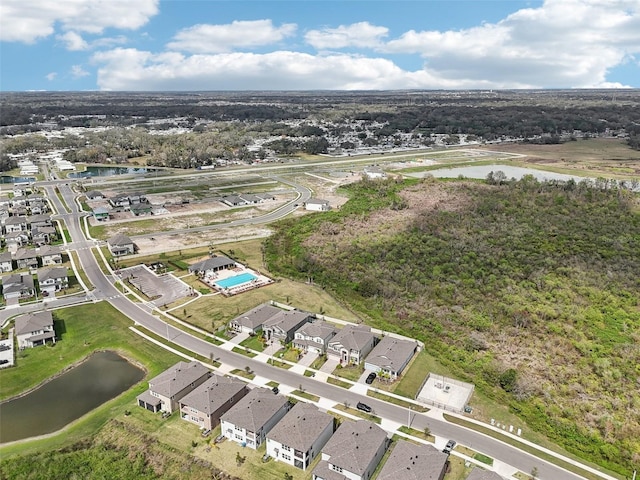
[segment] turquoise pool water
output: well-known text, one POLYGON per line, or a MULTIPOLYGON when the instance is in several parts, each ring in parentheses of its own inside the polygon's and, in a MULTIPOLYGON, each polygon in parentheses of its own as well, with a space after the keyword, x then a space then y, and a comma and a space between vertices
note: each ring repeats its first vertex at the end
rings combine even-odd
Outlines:
POLYGON ((216 285, 221 288, 229 288, 237 286, 242 284, 247 283, 257 278, 257 277, 250 273, 245 273, 247 272, 231 277, 215 282, 216 285))

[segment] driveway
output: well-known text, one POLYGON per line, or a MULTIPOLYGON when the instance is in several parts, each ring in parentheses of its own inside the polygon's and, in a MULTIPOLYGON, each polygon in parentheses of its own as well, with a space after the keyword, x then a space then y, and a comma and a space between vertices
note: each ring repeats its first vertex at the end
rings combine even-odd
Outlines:
POLYGON ((303 357, 299 360, 298 364, 307 367, 309 367, 318 357, 319 356, 317 352, 308 352, 303 355, 303 357))
POLYGON ((229 343, 235 344, 237 345, 241 343, 243 341, 249 338, 249 333, 245 332, 241 332, 232 337, 229 341, 229 343))
POLYGON ((340 363, 338 358, 329 355, 327 360, 320 369, 319 371, 322 372, 330 374, 333 372, 338 365, 340 363))

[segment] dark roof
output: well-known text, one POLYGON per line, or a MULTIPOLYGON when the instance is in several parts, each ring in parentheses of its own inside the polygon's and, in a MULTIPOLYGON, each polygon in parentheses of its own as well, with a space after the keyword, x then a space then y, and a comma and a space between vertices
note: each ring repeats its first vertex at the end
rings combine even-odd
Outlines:
POLYGON ((301 322, 305 322, 311 315, 310 313, 294 310, 288 311, 280 310, 273 316, 264 322, 263 327, 279 327, 283 332, 288 332, 297 327, 301 322))
POLYGON ((334 417, 326 413, 322 412, 312 404, 304 402, 298 402, 272 430, 268 435, 268 438, 295 449, 303 452, 307 452, 318 438, 328 427, 333 425, 334 421, 334 417))
POLYGON ((492 471, 485 470, 475 467, 467 478, 467 480, 504 480, 504 478, 496 473, 492 471))
POLYGON ((360 476, 364 473, 383 443, 387 442, 387 435, 385 431, 375 424, 366 420, 360 420, 355 422, 347 421, 343 422, 322 450, 322 453, 329 456, 328 462, 360 476))
POLYGON ((210 371, 200 363, 195 361, 188 363, 180 361, 173 366, 149 381, 149 389, 166 397, 171 397, 182 390, 189 385, 206 375, 209 375, 210 371))
POLYGON ((39 311, 41 312, 30 313, 16 318, 15 325, 15 335, 21 335, 28 334, 32 332, 41 330, 46 327, 52 327, 54 322, 53 321, 52 313, 49 311, 39 311))
POLYGON ((112 246, 123 246, 132 245, 133 241, 127 236, 123 234, 116 234, 107 240, 108 244, 112 246))
POLYGON ((211 415, 217 411, 227 403, 237 394, 246 389, 246 384, 239 380, 214 374, 205 382, 183 398, 180 403, 195 409, 207 415, 211 415))
POLYGON ((371 341, 374 336, 369 327, 362 325, 347 325, 341 329, 329 342, 332 345, 338 344, 350 350, 360 351, 371 341))
POLYGON ((221 268, 227 267, 231 267, 235 266, 235 261, 223 256, 215 256, 194 264, 189 267, 189 272, 204 271, 221 268))
POLYGON ((419 445, 403 440, 398 440, 393 450, 378 475, 377 480, 439 480, 446 467, 448 455, 442 452, 431 445, 419 445))
POLYGON ((260 305, 249 311, 233 319, 230 323, 234 323, 248 328, 255 329, 262 326, 264 322, 281 311, 282 310, 269 304, 265 303, 260 305))
POLYGON ((393 371, 399 371, 402 366, 412 357, 418 345, 416 341, 402 340, 388 335, 383 337, 376 347, 374 347, 367 357, 366 362, 384 369, 389 369, 393 371))
POLYGON ((287 399, 283 396, 274 394, 270 389, 262 388, 255 388, 222 416, 221 420, 253 432, 257 432, 278 412, 287 404, 287 399))

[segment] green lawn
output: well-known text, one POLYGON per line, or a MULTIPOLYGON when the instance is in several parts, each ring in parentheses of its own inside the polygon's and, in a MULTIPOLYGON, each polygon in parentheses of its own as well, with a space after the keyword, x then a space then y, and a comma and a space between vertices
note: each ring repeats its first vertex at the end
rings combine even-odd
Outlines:
POLYGON ((349 389, 352 385, 352 384, 335 378, 333 377, 328 377, 327 379, 327 383, 338 386, 342 388, 349 389))
POLYGON ((357 382, 364 372, 364 365, 352 365, 344 367, 338 365, 332 373, 336 376, 344 378, 352 381, 357 382))
POLYGON ((81 361, 94 352, 100 350, 114 350, 148 371, 146 379, 114 399, 104 404, 75 422, 61 433, 42 439, 23 442, 1 447, 0 454, 3 458, 14 454, 39 452, 57 449, 93 435, 111 419, 134 407, 135 397, 147 388, 146 380, 158 374, 181 359, 173 354, 145 340, 130 330, 131 321, 105 302, 85 305, 61 309, 54 311, 56 332, 59 340, 53 347, 46 346, 25 350, 17 355, 17 367, 0 370, 0 398, 6 399, 35 387, 44 381, 81 361))
POLYGON ((262 352, 265 347, 261 336, 257 335, 249 337, 245 340, 240 343, 240 346, 248 348, 255 351, 262 352))

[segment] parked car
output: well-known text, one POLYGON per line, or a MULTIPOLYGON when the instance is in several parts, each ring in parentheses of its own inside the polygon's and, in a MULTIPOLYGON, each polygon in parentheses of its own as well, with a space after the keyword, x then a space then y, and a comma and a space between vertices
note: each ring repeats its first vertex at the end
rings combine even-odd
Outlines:
POLYGON ((223 434, 219 435, 214 439, 214 444, 222 443, 226 438, 223 434))
POLYGON ((372 408, 368 405, 364 403, 360 402, 358 402, 357 405, 357 409, 363 411, 367 413, 371 413, 372 412, 372 408))
POLYGON ((377 376, 375 372, 371 372, 367 377, 365 381, 368 384, 372 384, 376 377, 377 376))
POLYGON ((211 434, 211 430, 210 429, 206 429, 201 433, 202 437, 206 437, 210 435, 211 434))
POLYGON ((454 448, 456 444, 456 441, 452 440, 449 440, 446 445, 444 449, 443 448, 443 453, 450 454, 451 452, 454 448))

